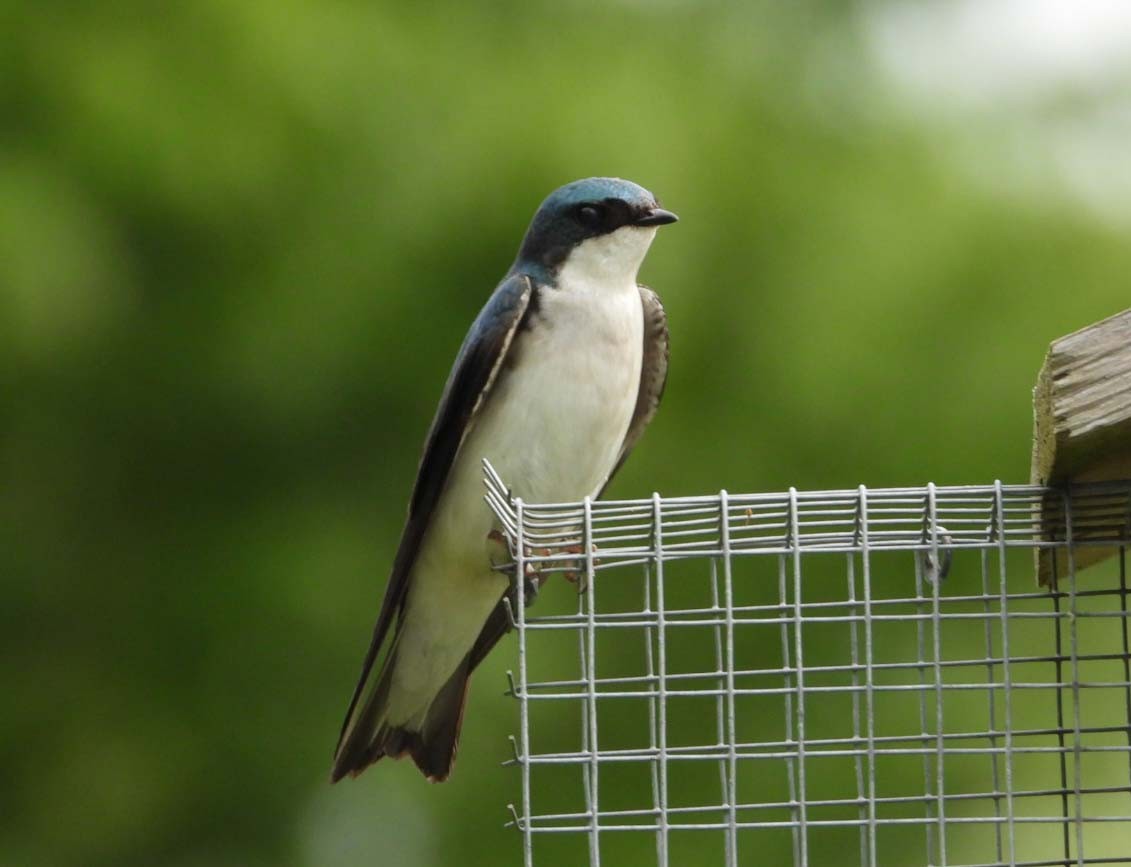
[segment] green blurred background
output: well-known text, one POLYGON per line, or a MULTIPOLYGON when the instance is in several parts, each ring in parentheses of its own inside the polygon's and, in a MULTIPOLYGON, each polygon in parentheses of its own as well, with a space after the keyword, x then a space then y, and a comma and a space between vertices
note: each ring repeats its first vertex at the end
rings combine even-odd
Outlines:
MULTIPOLYGON (((406 763, 382 763, 357 781, 326 785, 332 749, 378 606, 425 429, 463 332, 510 262, 532 211, 551 188, 580 176, 618 174, 650 187, 683 221, 660 234, 641 276, 666 300, 674 353, 664 409, 610 492, 617 496, 851 486, 1027 480, 1031 386, 1048 340, 1128 306, 1131 226, 1128 132, 1126 13, 1107 3, 1072 19, 1047 2, 707 4, 676 2, 434 4, 274 1, 83 5, 15 2, 0 7, 0 664, 0 863, 18 865, 516 864, 519 837, 502 826, 518 773, 501 767, 518 710, 502 693, 515 644, 506 641, 475 677, 455 775, 431 787, 406 763)), ((551 611, 573 604, 561 584, 541 604, 551 611)))

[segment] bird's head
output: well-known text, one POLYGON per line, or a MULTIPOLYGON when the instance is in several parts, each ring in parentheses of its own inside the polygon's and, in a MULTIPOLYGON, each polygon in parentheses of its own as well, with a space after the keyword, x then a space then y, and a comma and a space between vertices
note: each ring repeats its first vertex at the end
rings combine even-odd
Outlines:
POLYGON ((659 207, 655 198, 649 191, 630 181, 614 178, 587 178, 562 186, 549 195, 536 212, 522 244, 515 269, 532 268, 554 276, 567 266, 580 272, 585 279, 616 280, 628 279, 633 281, 658 226, 677 221, 676 215, 659 207))

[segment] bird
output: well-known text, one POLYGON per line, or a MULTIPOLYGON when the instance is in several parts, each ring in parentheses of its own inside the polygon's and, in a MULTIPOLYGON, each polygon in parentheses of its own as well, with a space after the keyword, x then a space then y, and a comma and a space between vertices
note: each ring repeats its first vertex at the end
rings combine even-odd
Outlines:
POLYGON ((483 494, 482 462, 488 459, 516 496, 530 502, 567 502, 600 495, 655 415, 668 377, 669 339, 666 315, 657 293, 637 283, 637 273, 660 226, 678 221, 647 189, 621 178, 594 177, 571 182, 553 191, 536 210, 514 262, 475 319, 455 359, 425 441, 405 523, 368 650, 342 726, 333 761, 331 782, 357 775, 383 757, 410 757, 428 781, 444 781, 453 768, 470 674, 510 628, 504 600, 512 579, 495 568, 499 529, 483 494))

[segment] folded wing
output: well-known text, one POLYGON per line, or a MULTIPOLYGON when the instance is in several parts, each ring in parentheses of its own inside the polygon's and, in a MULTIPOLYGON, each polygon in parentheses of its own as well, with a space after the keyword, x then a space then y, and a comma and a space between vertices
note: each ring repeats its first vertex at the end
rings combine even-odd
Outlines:
POLYGON ((344 721, 335 754, 332 778, 335 782, 347 773, 357 773, 381 756, 369 749, 374 733, 366 722, 375 718, 372 705, 380 699, 374 688, 381 669, 376 663, 384 648, 387 663, 389 646, 394 642, 389 630, 404 608, 410 574, 422 541, 458 453, 505 362, 513 338, 522 325, 536 288, 530 278, 521 274, 508 277, 493 294, 473 324, 457 356, 426 439, 404 529, 368 651, 344 721))

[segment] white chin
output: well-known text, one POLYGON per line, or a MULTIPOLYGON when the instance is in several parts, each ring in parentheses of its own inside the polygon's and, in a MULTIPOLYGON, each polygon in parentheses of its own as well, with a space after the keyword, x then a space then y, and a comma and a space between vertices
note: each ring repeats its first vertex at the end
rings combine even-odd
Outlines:
POLYGON ((626 282, 635 284, 637 272, 656 234, 656 227, 623 226, 611 233, 588 239, 579 244, 569 255, 562 269, 562 275, 570 274, 588 281, 598 280, 620 284, 626 282))

